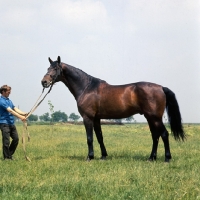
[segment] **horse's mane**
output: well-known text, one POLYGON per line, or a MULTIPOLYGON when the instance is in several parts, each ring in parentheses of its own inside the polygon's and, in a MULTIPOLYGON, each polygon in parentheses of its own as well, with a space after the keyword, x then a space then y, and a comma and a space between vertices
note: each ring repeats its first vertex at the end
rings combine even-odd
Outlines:
POLYGON ((93 79, 100 81, 105 81, 98 78, 94 77, 88 74, 80 69, 70 65, 66 64, 65 64, 70 70, 77 74, 79 74, 77 75, 81 78, 86 78, 90 80, 94 80, 93 79))

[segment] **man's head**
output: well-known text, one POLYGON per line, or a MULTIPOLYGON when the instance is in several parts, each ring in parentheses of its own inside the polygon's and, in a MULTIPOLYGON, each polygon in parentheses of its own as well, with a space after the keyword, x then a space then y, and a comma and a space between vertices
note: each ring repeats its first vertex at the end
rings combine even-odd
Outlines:
POLYGON ((2 96, 7 97, 9 96, 11 91, 11 87, 7 85, 3 85, 0 89, 0 94, 1 92, 2 96))

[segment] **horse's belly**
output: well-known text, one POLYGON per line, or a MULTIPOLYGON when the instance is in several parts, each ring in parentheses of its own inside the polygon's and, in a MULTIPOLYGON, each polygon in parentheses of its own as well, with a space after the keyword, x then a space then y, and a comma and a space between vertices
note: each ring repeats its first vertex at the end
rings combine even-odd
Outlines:
POLYGON ((100 108, 96 116, 103 119, 117 119, 126 118, 138 113, 140 113, 139 108, 135 105, 129 106, 117 105, 113 103, 112 105, 101 107, 100 108))

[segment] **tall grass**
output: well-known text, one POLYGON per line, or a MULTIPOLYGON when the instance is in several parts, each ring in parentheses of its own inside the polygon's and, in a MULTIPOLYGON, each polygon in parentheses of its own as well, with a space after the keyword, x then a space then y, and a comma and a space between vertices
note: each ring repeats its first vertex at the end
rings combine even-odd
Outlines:
MULTIPOLYGON (((160 141, 158 151, 158 158, 156 162, 148 162, 146 161, 150 153, 152 144, 150 132, 146 124, 141 125, 109 126, 103 126, 104 140, 109 155, 106 161, 99 161, 100 153, 99 145, 96 140, 94 141, 95 159, 90 162, 86 162, 87 148, 84 126, 68 125, 60 125, 54 126, 52 135, 51 126, 46 125, 42 126, 33 125, 28 127, 31 135, 31 142, 26 144, 27 153, 32 162, 25 161, 21 141, 15 154, 15 161, 6 161, 0 160, 0 199, 7 200, 29 199, 54 200, 72 199, 89 200, 121 200, 125 199, 144 200, 178 200, 187 199, 189 200, 200 199, 199 161, 200 155, 200 125, 185 125, 185 129, 188 135, 187 141, 183 143, 177 142, 170 135, 170 141, 171 151, 173 159, 169 164, 164 163, 164 149, 162 141, 160 141)), ((22 126, 18 125, 18 132, 22 134, 22 126)))

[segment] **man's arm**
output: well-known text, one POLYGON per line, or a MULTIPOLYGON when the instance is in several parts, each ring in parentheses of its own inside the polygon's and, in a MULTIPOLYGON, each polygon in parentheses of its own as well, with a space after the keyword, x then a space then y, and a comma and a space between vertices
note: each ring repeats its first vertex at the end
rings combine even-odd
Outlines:
POLYGON ((25 116, 26 115, 28 114, 22 111, 16 107, 14 107, 14 111, 21 115, 25 116))
POLYGON ((9 112, 23 121, 27 120, 26 119, 25 116, 21 115, 20 114, 9 107, 7 109, 8 113, 9 112))

